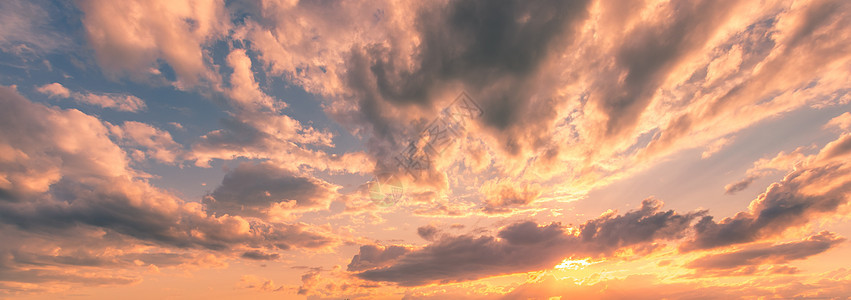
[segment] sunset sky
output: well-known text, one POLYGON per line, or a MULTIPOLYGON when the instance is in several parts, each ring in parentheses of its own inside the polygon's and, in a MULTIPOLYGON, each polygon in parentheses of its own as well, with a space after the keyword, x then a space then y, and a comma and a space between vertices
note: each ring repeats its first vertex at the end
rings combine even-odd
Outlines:
POLYGON ((851 0, 507 1, 91 0, 1 0, 0 5, 0 299, 684 299, 791 298, 845 299, 851 296, 851 63, 851 0))

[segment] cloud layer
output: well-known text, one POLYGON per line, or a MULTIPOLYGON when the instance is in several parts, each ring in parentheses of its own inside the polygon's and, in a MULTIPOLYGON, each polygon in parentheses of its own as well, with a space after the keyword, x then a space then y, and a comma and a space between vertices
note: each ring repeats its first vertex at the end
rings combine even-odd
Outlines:
POLYGON ((79 288, 83 295, 109 295, 101 286, 130 286, 152 299, 192 288, 192 297, 253 298, 291 296, 319 299, 403 297, 407 299, 446 298, 564 298, 839 297, 847 295, 851 271, 836 268, 848 254, 846 221, 851 195, 851 88, 851 2, 839 0, 696 0, 610 2, 600 1, 451 0, 422 2, 364 1, 81 0, 72 2, 11 0, 0 3, 0 235, 0 297, 46 292, 45 298, 79 288), (471 115, 457 114, 459 99, 476 108, 471 115), (423 158, 415 169, 406 163, 423 158))

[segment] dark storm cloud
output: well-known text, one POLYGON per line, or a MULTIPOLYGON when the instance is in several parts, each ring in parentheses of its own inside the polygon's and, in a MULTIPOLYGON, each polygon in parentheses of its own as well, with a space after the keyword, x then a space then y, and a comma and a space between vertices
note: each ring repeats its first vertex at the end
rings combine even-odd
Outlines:
POLYGON ((694 226, 695 234, 693 239, 681 245, 680 250, 687 251, 720 247, 740 243, 752 242, 764 237, 776 235, 791 227, 800 226, 817 215, 836 211, 840 205, 847 203, 851 186, 851 182, 845 181, 825 188, 817 194, 807 193, 803 190, 818 187, 820 183, 848 176, 849 170, 838 163, 797 170, 787 175, 782 181, 774 183, 750 205, 750 212, 740 212, 733 217, 723 219, 719 222, 714 221, 712 216, 705 216, 694 226))
POLYGON ((401 256, 391 265, 361 272, 355 276, 368 280, 394 282, 404 286, 414 286, 437 282, 447 282, 472 280, 489 276, 550 268, 556 265, 561 259, 575 255, 592 256, 606 256, 627 247, 680 237, 690 224, 700 213, 680 215, 670 210, 660 212, 661 202, 652 200, 644 200, 641 208, 619 216, 607 215, 587 222, 579 227, 579 235, 569 234, 561 224, 539 225, 533 222, 516 223, 505 227, 494 236, 472 236, 468 235, 444 237, 423 248, 401 256))
MULTIPOLYGON (((536 82, 530 78, 548 58, 556 46, 568 42, 574 26, 587 15, 587 1, 547 1, 535 2, 507 1, 454 1, 445 6, 423 8, 417 19, 417 29, 421 37, 421 42, 415 58, 415 66, 409 68, 392 44, 355 46, 347 62, 346 84, 354 91, 363 121, 371 125, 377 138, 393 143, 402 134, 388 112, 388 105, 415 104, 428 107, 434 100, 432 94, 453 82, 460 82, 474 95, 485 102, 485 123, 502 131, 508 129, 519 130, 519 123, 538 121, 554 117, 548 98, 534 103, 529 97, 536 92, 536 82)), ((509 151, 517 152, 516 137, 512 137, 504 144, 509 151)), ((377 152, 384 150, 372 149, 377 152)))
POLYGON ((785 243, 776 245, 751 247, 733 252, 707 255, 690 262, 686 267, 699 270, 724 269, 733 269, 748 266, 767 264, 781 264, 789 261, 805 259, 811 256, 819 254, 828 250, 836 246, 845 240, 845 239, 825 231, 801 241, 785 243))
POLYGON ((273 204, 281 202, 296 201, 290 208, 294 209, 327 206, 329 200, 335 193, 331 185, 314 178, 300 176, 290 171, 278 168, 269 164, 260 164, 242 163, 235 169, 226 174, 220 186, 204 201, 209 211, 222 214, 257 216, 262 214, 261 210, 267 209, 273 204))

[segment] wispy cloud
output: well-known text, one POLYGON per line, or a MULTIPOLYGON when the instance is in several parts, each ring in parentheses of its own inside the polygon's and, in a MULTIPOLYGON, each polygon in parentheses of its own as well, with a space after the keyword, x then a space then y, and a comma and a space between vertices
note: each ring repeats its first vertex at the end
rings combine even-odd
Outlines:
POLYGON ((133 95, 118 93, 107 93, 73 92, 62 85, 58 83, 52 83, 35 88, 38 92, 45 94, 52 98, 70 98, 81 103, 105 108, 114 109, 118 111, 134 112, 138 112, 146 109, 146 105, 143 100, 133 95))

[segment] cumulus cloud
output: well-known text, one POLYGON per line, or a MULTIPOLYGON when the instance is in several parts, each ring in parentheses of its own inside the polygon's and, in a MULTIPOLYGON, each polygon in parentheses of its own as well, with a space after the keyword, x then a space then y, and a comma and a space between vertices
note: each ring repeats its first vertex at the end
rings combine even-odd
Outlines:
POLYGON ((829 128, 834 127, 842 130, 847 131, 851 130, 851 112, 846 112, 831 119, 825 126, 825 128, 829 128))
MULTIPOLYGON (((673 1, 655 5, 640 3, 628 6, 574 2, 542 3, 460 1, 412 6, 379 3, 373 18, 363 18, 365 8, 355 3, 328 9, 339 20, 371 29, 357 39, 342 38, 335 20, 315 20, 316 6, 269 4, 269 13, 261 14, 240 37, 257 42, 254 47, 270 69, 292 75, 298 82, 329 96, 328 114, 367 138, 368 152, 378 163, 406 145, 413 135, 445 105, 453 92, 465 88, 484 107, 484 115, 469 136, 485 142, 487 153, 494 156, 492 168, 534 183, 557 177, 570 186, 563 189, 583 191, 622 178, 673 152, 716 141, 703 155, 708 156, 727 145, 725 137, 767 118, 824 100, 821 105, 835 105, 841 101, 829 101, 847 76, 846 54, 840 50, 847 42, 805 43, 829 33, 842 33, 849 18, 844 9, 822 9, 845 6, 833 0, 800 5, 776 2, 756 4, 743 1, 673 1), (278 21, 296 14, 304 16, 305 23, 278 21), (823 16, 823 23, 807 16, 812 12, 823 16), (812 88, 802 89, 816 77, 822 78, 812 88), (797 53, 791 64, 787 64, 789 53, 797 53), (293 40, 283 39, 284 33, 292 32, 293 40), (566 12, 555 16, 550 11, 566 12)), ((451 168, 435 168, 427 186, 444 191, 443 179, 451 168)), ((440 157, 434 166, 449 166, 453 157, 440 157)), ((545 187, 541 195, 558 193, 557 188, 545 187)), ((515 206, 528 206, 532 201, 518 201, 515 206)), ((476 178, 481 182, 492 178, 476 178)))
POLYGON ((94 48, 98 62, 104 71, 112 74, 125 75, 138 80, 146 80, 152 73, 137 71, 161 68, 160 61, 164 62, 177 74, 177 80, 174 84, 180 88, 189 88, 205 80, 214 84, 219 81, 218 76, 209 68, 203 47, 226 34, 231 25, 223 1, 215 0, 156 1, 129 1, 119 2, 96 0, 78 1, 78 5, 83 14, 82 23, 90 45, 94 48))
POLYGON ((846 156, 851 153, 851 133, 846 132, 836 140, 829 143, 820 151, 819 155, 819 159, 826 160, 831 160, 841 158, 846 156))
MULTIPOLYGON (((684 252, 752 242, 776 236, 790 228, 802 226, 814 217, 833 213, 848 200, 851 183, 849 167, 844 161, 835 158, 849 152, 842 146, 846 138, 844 134, 838 139, 829 143, 817 154, 803 157, 804 164, 797 167, 781 181, 773 184, 750 204, 749 209, 718 222, 704 211, 680 215, 673 211, 660 211, 661 202, 651 199, 645 200, 640 209, 620 215, 610 212, 570 230, 556 223, 544 226, 531 222, 516 223, 503 228, 494 236, 445 236, 422 248, 400 257, 393 265, 364 271, 356 274, 361 279, 394 282, 404 286, 414 286, 437 282, 465 281, 490 276, 551 268, 560 258, 578 256, 592 257, 610 255, 620 249, 632 248, 637 253, 653 249, 655 241, 672 240, 688 237, 678 248, 684 252), (692 226, 694 219, 699 221, 692 226)), ((805 241, 760 248, 756 246, 742 251, 706 256, 689 265, 694 268, 717 269, 724 262, 741 265, 772 262, 779 263, 804 258, 823 252, 843 240, 828 233, 822 233, 805 241)), ((758 266, 744 266, 733 271, 725 270, 724 274, 741 275, 754 274, 758 266)), ((777 274, 796 272, 794 268, 783 266, 774 266, 765 271, 777 274)), ((764 164, 770 165, 787 159, 765 159, 764 164)), ((788 157, 781 152, 780 158, 788 157)), ((428 228, 422 229, 428 235, 428 228)))
POLYGON ((54 97, 59 98, 71 98, 71 92, 66 88, 62 85, 58 83, 51 83, 38 87, 36 90, 41 93, 47 95, 52 98, 54 97))
MULTIPOLYGON (((15 278, 124 283, 139 281, 133 276, 94 277, 80 273, 61 274, 25 265, 70 266, 123 266, 133 262, 203 260, 198 253, 263 260, 280 258, 280 250, 294 248, 321 249, 339 243, 325 227, 280 223, 301 212, 324 209, 343 187, 316 178, 311 172, 365 174, 377 169, 418 134, 460 90, 466 90, 484 108, 482 117, 472 122, 453 149, 434 159, 425 177, 407 189, 414 195, 413 214, 462 217, 472 210, 492 217, 557 200, 582 198, 588 191, 628 177, 683 149, 706 146, 701 157, 723 155, 735 132, 806 107, 831 108, 848 103, 851 13, 848 1, 679 1, 611 3, 600 1, 489 1, 469 0, 415 3, 375 1, 316 2, 271 0, 248 3, 221 0, 139 1, 84 0, 75 2, 82 14, 81 28, 98 64, 107 75, 157 85, 167 82, 184 91, 193 87, 226 107, 227 117, 185 149, 165 130, 142 122, 107 123, 77 110, 65 110, 32 103, 6 88, 0 89, 0 231, 42 234, 68 243, 61 235, 74 235, 84 241, 109 240, 109 251, 53 253, 47 248, 0 248, 0 278, 15 278), (148 159, 174 165, 186 160, 207 168, 212 160, 256 159, 235 167, 201 203, 187 202, 150 184, 132 162, 148 159), (324 111, 361 141, 365 150, 336 149, 335 138, 324 125, 298 121, 286 102, 271 95, 262 83, 277 75, 319 97, 324 111), (117 246, 122 243, 184 252, 180 257, 117 246), (463 201, 444 200, 461 194, 463 201)), ((304 275, 299 293, 318 297, 371 286, 363 280, 413 285, 461 281, 547 268, 566 256, 608 257, 620 252, 642 253, 656 249, 658 241, 688 239, 678 247, 682 252, 713 249, 774 238, 814 219, 832 215, 849 200, 851 135, 846 132, 813 155, 806 147, 757 161, 742 179, 724 187, 727 194, 743 191, 769 172, 791 170, 784 179, 769 186, 745 211, 719 221, 703 212, 683 214, 661 210, 661 202, 647 199, 639 209, 620 214, 610 212, 572 228, 556 223, 518 222, 485 236, 452 236, 432 225, 416 228, 426 247, 363 245, 347 267, 352 278, 315 270, 304 275)), ((848 274, 800 284, 820 292, 770 290, 746 285, 719 287, 679 284, 642 288, 659 282, 640 276, 584 286, 552 280, 515 289, 507 298, 584 295, 616 298, 644 293, 658 297, 683 298, 710 292, 718 296, 807 297, 842 295, 848 274)), ((795 267, 772 265, 813 256, 835 246, 841 238, 824 233, 803 241, 769 245, 746 245, 732 252, 707 254, 689 265, 701 271, 722 270, 728 274, 795 273, 795 267)), ((0 4, 0 51, 52 51, 67 42, 67 38, 41 32, 50 13, 16 0, 0 4)), ((83 104, 129 112, 145 111, 145 101, 132 95, 72 91, 56 82, 35 88, 50 98, 69 98, 83 104)), ((270 280, 247 277, 245 284, 268 292, 283 289, 270 280)), ((848 112, 831 119, 826 128, 848 131, 848 112)))
POLYGON ((409 13, 417 19, 416 28, 407 28, 406 36, 392 35, 389 42, 368 42, 352 46, 351 55, 346 58, 344 82, 355 98, 347 101, 352 111, 333 111, 334 114, 346 113, 352 115, 355 125, 366 127, 376 140, 390 143, 370 143, 371 152, 379 157, 401 144, 411 135, 402 124, 428 119, 451 99, 447 94, 457 93, 458 88, 467 89, 485 108, 481 121, 498 136, 496 148, 511 155, 528 154, 533 144, 546 144, 545 135, 551 132, 547 122, 554 119, 553 106, 557 104, 550 93, 547 80, 534 80, 547 66, 548 59, 555 55, 554 50, 569 43, 576 26, 587 14, 587 1, 561 1, 542 3, 515 1, 496 3, 485 1, 460 1, 425 7, 409 13), (419 41, 413 49, 407 47, 407 35, 417 36, 419 41), (422 113, 416 106, 426 107, 426 114, 422 113))
MULTIPOLYGON (((627 6, 586 1, 522 2, 457 1, 428 3, 350 2, 325 5, 304 2, 270 1, 249 4, 186 0, 167 4, 131 2, 119 4, 91 1, 80 2, 85 30, 103 68, 124 74, 168 63, 177 73, 180 86, 203 80, 219 83, 208 53, 211 43, 221 38, 240 40, 252 53, 230 48, 225 63, 234 70, 228 84, 212 84, 236 105, 252 103, 273 111, 285 106, 261 92, 251 77, 250 55, 254 55, 268 75, 281 76, 312 93, 322 95, 326 112, 366 141, 366 152, 329 158, 320 153, 280 146, 280 141, 303 141, 327 146, 329 136, 284 117, 235 112, 221 130, 210 132, 193 149, 199 166, 213 159, 251 158, 309 162, 319 168, 367 171, 405 145, 460 90, 467 89, 486 109, 472 132, 494 157, 492 169, 538 183, 558 177, 580 192, 618 180, 675 151, 718 140, 704 154, 708 156, 726 145, 723 137, 763 120, 809 105, 831 106, 847 99, 840 94, 847 76, 847 40, 826 38, 846 34, 849 15, 843 1, 817 1, 809 3, 726 1, 672 1, 659 4, 638 2, 627 6), (253 124, 254 118, 274 127, 253 124), (141 11, 140 15, 125 15, 130 11, 141 11)), ((444 179, 454 158, 444 157, 427 185, 445 191, 444 179)), ((548 187, 541 194, 560 193, 548 187)))
POLYGON ((390 265, 392 265, 398 258, 412 251, 409 248, 401 246, 388 246, 384 247, 375 245, 365 245, 360 247, 358 254, 353 257, 350 263, 347 267, 347 270, 354 272, 367 270, 390 265))
POLYGON ((779 170, 788 170, 801 163, 804 163, 809 157, 804 153, 811 147, 799 147, 788 153, 782 151, 772 158, 763 158, 755 162, 751 168, 746 171, 747 177, 737 182, 731 183, 724 187, 726 194, 732 194, 746 189, 756 180, 768 174, 772 171, 779 170))
POLYGON ((689 227, 691 221, 700 216, 701 212, 681 215, 671 211, 661 211, 661 202, 654 200, 645 200, 640 209, 617 215, 610 213, 584 223, 575 230, 569 229, 558 223, 539 225, 530 221, 512 224, 503 228, 494 236, 475 236, 467 235, 443 237, 422 248, 403 255, 389 266, 376 268, 357 273, 357 277, 368 280, 394 282, 404 286, 415 286, 438 282, 450 282, 471 280, 491 276, 551 268, 566 256, 609 256, 618 250, 655 242, 680 238, 689 227))
POLYGON ((221 215, 225 214, 260 217, 276 219, 282 218, 286 212, 302 212, 307 210, 327 208, 331 200, 337 195, 336 191, 339 187, 309 176, 299 175, 285 169, 281 169, 269 164, 257 164, 243 163, 225 175, 221 185, 202 201, 206 204, 208 211, 221 215))
MULTIPOLYGON (((81 241, 102 239, 104 235, 117 244, 146 244, 164 248, 212 250, 224 255, 247 244, 272 251, 300 248, 318 249, 335 245, 338 241, 324 230, 304 224, 267 223, 235 216, 210 216, 202 204, 184 201, 167 192, 154 187, 139 177, 141 173, 131 168, 123 150, 111 140, 108 124, 76 110, 62 110, 30 102, 8 87, 0 87, 0 126, 6 129, 0 135, 0 145, 3 155, 0 161, 0 222, 4 233, 17 231, 48 236, 61 242, 64 238, 77 236, 81 241)), ((91 251, 107 251, 110 247, 88 248, 91 251)), ((14 255, 21 257, 29 250, 25 247, 17 250, 25 252, 14 255)), ((74 264, 73 260, 66 260, 64 264, 74 264)), ((201 254, 197 259, 205 259, 201 254)))
MULTIPOLYGON (((825 39, 847 33, 849 14, 843 1, 819 1, 808 3, 725 1, 678 1, 616 5, 586 1, 522 2, 456 1, 427 3, 351 2, 322 5, 304 2, 272 1, 251 4, 190 0, 164 3, 82 1, 83 25, 101 66, 109 72, 146 77, 149 69, 171 67, 177 75, 178 88, 204 81, 229 98, 232 116, 194 145, 191 158, 204 167, 213 159, 245 158, 270 160, 293 170, 297 161, 318 169, 367 173, 399 150, 461 90, 467 90, 484 107, 484 114, 471 128, 472 143, 483 144, 489 168, 534 184, 557 178, 570 186, 562 188, 543 187, 540 195, 553 196, 569 190, 581 193, 631 174, 676 151, 716 141, 704 154, 708 157, 726 145, 724 137, 763 120, 809 105, 831 106, 844 101, 841 92, 848 73, 845 39, 825 39), (331 146, 331 135, 281 114, 287 105, 263 93, 252 74, 259 69, 322 96, 324 111, 365 141, 366 151, 333 156, 310 150, 311 145, 331 146), (229 47, 224 63, 234 71, 224 84, 210 54, 214 42, 221 39, 243 41, 240 46, 229 47), (252 68, 251 57, 262 65, 252 68)), ((440 157, 423 185, 446 192, 455 156, 440 157)), ((506 209, 498 204, 485 206, 489 213, 506 209)), ((518 198, 512 205, 520 208, 532 203, 518 198)), ((471 174, 462 180, 489 181, 471 174)))
POLYGON ((843 160, 833 160, 838 156, 842 156, 850 152, 844 145, 848 139, 846 133, 829 143, 817 154, 806 157, 805 163, 789 173, 780 181, 772 184, 750 204, 747 211, 739 212, 734 216, 717 221, 711 216, 704 216, 695 226, 696 233, 693 239, 681 245, 680 250, 687 251, 720 247, 734 244, 752 242, 763 238, 777 235, 792 227, 800 226, 807 223, 811 218, 836 212, 838 208, 849 201, 851 186, 851 167, 843 160))
POLYGON ((175 142, 169 132, 144 123, 132 121, 125 121, 122 125, 114 125, 108 124, 111 133, 124 145, 131 147, 136 147, 143 149, 130 155, 137 160, 143 160, 147 158, 154 159, 166 163, 175 163, 180 161, 183 153, 183 147, 179 144, 175 142))

